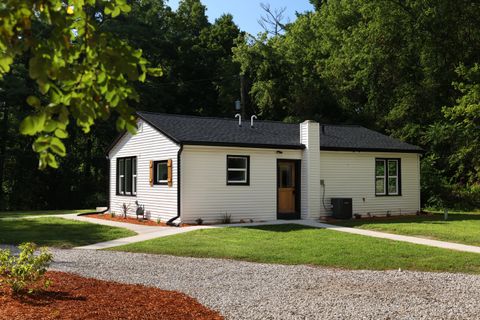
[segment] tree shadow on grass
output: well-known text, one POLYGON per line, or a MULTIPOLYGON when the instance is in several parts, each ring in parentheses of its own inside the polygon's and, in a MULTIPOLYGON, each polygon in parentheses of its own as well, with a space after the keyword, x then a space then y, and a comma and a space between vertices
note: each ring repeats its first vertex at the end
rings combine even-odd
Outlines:
POLYGON ((269 225, 253 226, 249 226, 243 227, 241 228, 256 230, 262 231, 279 232, 284 232, 282 233, 290 232, 294 232, 304 230, 321 229, 319 228, 315 228, 307 226, 296 224, 283 224, 281 225, 269 225))
POLYGON ((106 241, 132 235, 127 231, 119 228, 115 228, 101 225, 72 221, 56 218, 41 218, 37 219, 24 219, 17 221, 0 221, 0 243, 17 245, 24 242, 33 242, 41 246, 48 246, 68 248, 106 241))
POLYGON ((433 215, 425 215, 410 217, 401 217, 403 216, 396 217, 372 219, 368 219, 368 218, 352 220, 331 223, 334 224, 344 226, 360 226, 365 225, 386 224, 384 225, 392 224, 396 224, 403 223, 401 224, 415 223, 436 224, 440 225, 443 224, 447 224, 453 221, 480 221, 480 214, 449 214, 447 219, 445 222, 443 214, 435 214, 433 215))

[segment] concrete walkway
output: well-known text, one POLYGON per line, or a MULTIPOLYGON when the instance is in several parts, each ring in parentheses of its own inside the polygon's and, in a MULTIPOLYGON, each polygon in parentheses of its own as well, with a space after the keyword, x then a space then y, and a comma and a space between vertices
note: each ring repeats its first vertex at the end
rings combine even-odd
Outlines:
POLYGON ((480 253, 480 247, 449 242, 409 236, 393 234, 383 232, 345 227, 327 224, 310 220, 296 220, 292 223, 318 228, 323 228, 336 231, 360 235, 379 238, 412 243, 417 244, 459 251, 476 253, 480 253))

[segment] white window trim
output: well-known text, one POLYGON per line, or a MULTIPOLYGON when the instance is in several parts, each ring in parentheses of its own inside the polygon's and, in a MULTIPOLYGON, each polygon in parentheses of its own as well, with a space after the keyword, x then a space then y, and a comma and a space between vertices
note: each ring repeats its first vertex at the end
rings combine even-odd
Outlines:
MULTIPOLYGON (((399 170, 398 172, 399 165, 399 161, 395 159, 388 159, 387 163, 387 181, 388 179, 395 178, 396 184, 396 192, 390 193, 389 191, 388 194, 391 195, 399 195, 399 170), (391 176, 390 173, 389 169, 388 171, 389 164, 390 162, 394 162, 396 166, 396 175, 391 176)), ((388 181, 387 182, 387 187, 389 187, 389 185, 388 181)))
POLYGON ((375 159, 375 195, 387 195, 387 188, 388 186, 386 177, 387 167, 386 169, 387 161, 384 159, 375 159), (377 162, 383 162, 384 166, 384 175, 380 176, 377 176, 376 173, 377 162), (377 179, 383 179, 384 183, 383 182, 384 189, 383 187, 384 192, 383 193, 377 192, 377 179))
POLYGON ((119 175, 119 179, 118 183, 119 183, 118 187, 119 193, 120 194, 124 195, 125 194, 125 190, 122 190, 122 181, 126 180, 125 179, 125 176, 123 175, 119 175))
POLYGON ((227 183, 230 184, 244 184, 248 183, 248 163, 249 161, 248 156, 241 156, 227 155, 227 183), (240 159, 244 161, 245 167, 243 168, 229 168, 228 165, 228 160, 230 159, 240 159), (242 180, 229 180, 228 177, 228 172, 244 172, 244 179, 242 180))
POLYGON ((155 180, 156 178, 156 184, 167 184, 168 182, 168 162, 163 160, 156 162, 156 175, 155 180), (162 164, 166 165, 167 175, 167 179, 163 180, 159 179, 160 178, 159 176, 160 172, 159 168, 162 164))
MULTIPOLYGON (((117 164, 121 161, 123 161, 124 168, 123 172, 117 172, 118 180, 118 195, 125 196, 137 196, 137 174, 133 174, 137 171, 137 161, 138 161, 136 156, 129 157, 117 157, 117 164), (127 178, 125 174, 126 169, 127 165, 127 160, 131 161, 132 169, 132 173, 131 177, 132 181, 131 186, 131 190, 127 193, 127 178), (122 181, 125 187, 122 191, 122 181)), ((121 167, 117 165, 117 171, 121 167)))

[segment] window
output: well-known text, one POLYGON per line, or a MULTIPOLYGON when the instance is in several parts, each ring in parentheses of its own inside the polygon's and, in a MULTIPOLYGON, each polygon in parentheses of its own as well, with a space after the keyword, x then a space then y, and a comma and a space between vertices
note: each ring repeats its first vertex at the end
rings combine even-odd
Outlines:
POLYGON ((227 155, 227 185, 249 185, 249 156, 239 156, 227 155))
POLYGON ((136 195, 137 189, 137 157, 126 157, 124 158, 117 158, 117 195, 136 195))
POLYGON ((168 184, 168 163, 167 159, 162 161, 155 161, 154 164, 154 184, 159 185, 164 185, 168 184))
POLYGON ((401 195, 400 172, 400 159, 375 159, 375 194, 380 196, 385 195, 401 195))

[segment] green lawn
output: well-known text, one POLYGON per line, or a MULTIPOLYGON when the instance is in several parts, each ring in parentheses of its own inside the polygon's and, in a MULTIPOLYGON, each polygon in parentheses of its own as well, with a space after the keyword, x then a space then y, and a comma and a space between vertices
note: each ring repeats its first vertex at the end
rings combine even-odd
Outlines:
POLYGON ((95 212, 95 209, 82 209, 80 210, 49 210, 27 211, 12 211, 0 212, 0 219, 3 218, 16 218, 32 216, 48 215, 69 214, 77 214, 91 212, 95 212))
POLYGON ((317 229, 296 225, 270 225, 271 226, 212 229, 199 230, 186 233, 113 248, 110 250, 176 255, 183 256, 225 258, 268 263, 291 264, 306 264, 353 269, 369 269, 380 270, 401 268, 411 270, 460 272, 473 273, 480 273, 480 254, 465 253, 413 244, 344 233, 325 229, 317 229))
POLYGON ((451 212, 447 221, 443 221, 444 217, 443 214, 436 214, 432 216, 422 216, 406 218, 401 217, 390 220, 383 220, 370 221, 361 219, 335 223, 335 224, 350 227, 380 231, 398 234, 415 236, 438 240, 454 242, 472 245, 480 246, 480 213, 451 212))
POLYGON ((136 233, 126 229, 106 226, 51 217, 46 218, 26 219, 6 220, 0 221, 0 244, 19 244, 23 242, 33 242, 40 245, 67 248, 91 244, 135 235, 136 233))

